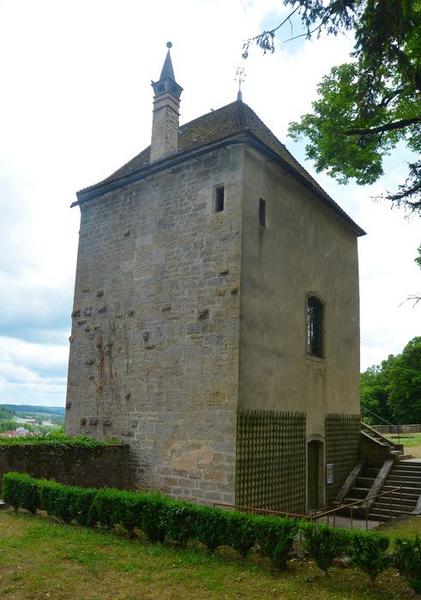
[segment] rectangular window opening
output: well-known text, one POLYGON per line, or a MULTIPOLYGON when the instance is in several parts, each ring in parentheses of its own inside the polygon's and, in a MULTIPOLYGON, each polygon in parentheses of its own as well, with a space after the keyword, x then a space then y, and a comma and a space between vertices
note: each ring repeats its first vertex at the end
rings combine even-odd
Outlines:
POLYGON ((224 209, 224 186, 217 186, 215 190, 215 212, 222 212, 224 209))
POLYGON ((266 203, 264 199, 260 198, 259 203, 259 224, 261 227, 266 228, 266 203))

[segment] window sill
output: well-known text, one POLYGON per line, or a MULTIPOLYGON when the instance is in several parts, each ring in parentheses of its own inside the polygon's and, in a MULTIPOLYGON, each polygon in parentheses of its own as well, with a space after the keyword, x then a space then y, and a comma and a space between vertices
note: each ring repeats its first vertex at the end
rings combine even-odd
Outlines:
POLYGON ((306 353, 305 356, 306 359, 323 365, 326 364, 326 359, 325 357, 321 357, 314 355, 313 355, 306 353))

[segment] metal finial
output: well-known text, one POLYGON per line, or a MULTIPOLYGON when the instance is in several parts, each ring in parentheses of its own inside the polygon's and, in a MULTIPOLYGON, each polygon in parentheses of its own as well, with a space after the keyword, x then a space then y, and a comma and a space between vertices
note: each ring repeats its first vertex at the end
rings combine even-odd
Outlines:
POLYGON ((171 41, 169 41, 166 43, 166 47, 170 49, 173 45, 171 41))
POLYGON ((238 87, 237 99, 238 101, 242 101, 242 96, 241 85, 244 81, 246 77, 245 67, 238 67, 236 71, 236 75, 235 80, 238 81, 239 86, 238 87))

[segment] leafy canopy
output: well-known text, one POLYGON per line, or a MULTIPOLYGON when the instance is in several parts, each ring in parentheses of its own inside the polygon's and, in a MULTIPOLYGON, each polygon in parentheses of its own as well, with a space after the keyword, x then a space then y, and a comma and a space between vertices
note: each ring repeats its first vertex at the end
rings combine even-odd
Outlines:
POLYGON ((378 366, 373 366, 361 374, 361 405, 385 419, 394 423, 421 423, 421 335, 409 341, 401 353, 395 356, 391 355, 378 366))
MULTIPOLYGON (((315 163, 316 170, 325 171, 343 184, 353 177, 360 184, 374 183, 383 173, 382 160, 400 141, 417 154, 421 151, 421 112, 420 107, 421 73, 421 0, 283 0, 285 6, 291 6, 291 12, 281 24, 245 42, 243 57, 247 57, 250 45, 253 41, 266 52, 273 52, 276 32, 295 15, 299 17, 304 30, 303 36, 310 38, 319 36, 322 31, 335 35, 341 32, 352 31, 356 40, 350 62, 334 67, 318 86, 318 99, 312 104, 313 111, 302 116, 300 121, 290 124, 290 135, 295 139, 303 135, 307 138, 306 153, 315 163)), ((394 193, 388 193, 387 198, 414 211, 421 211, 421 160, 409 164, 408 177, 394 193)))

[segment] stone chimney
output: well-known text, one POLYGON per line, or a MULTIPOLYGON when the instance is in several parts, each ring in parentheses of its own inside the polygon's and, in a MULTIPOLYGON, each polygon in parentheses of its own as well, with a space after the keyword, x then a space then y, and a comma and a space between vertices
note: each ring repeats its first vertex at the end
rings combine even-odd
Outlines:
POLYGON ((159 81, 152 83, 154 95, 153 117, 150 162, 156 161, 165 157, 176 153, 178 149, 179 114, 180 98, 182 88, 175 80, 170 53, 172 43, 168 41, 167 46, 168 50, 161 73, 159 81))

